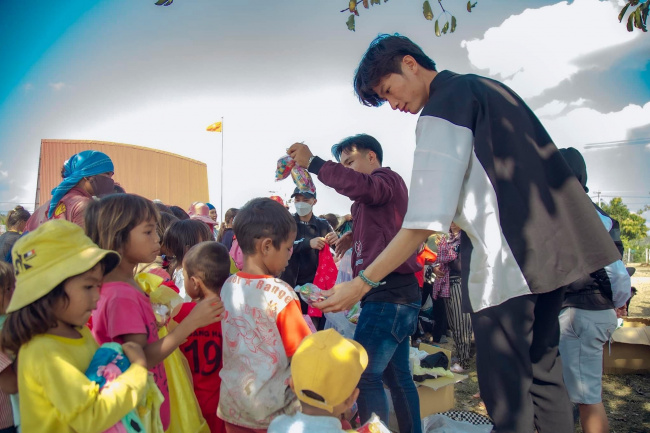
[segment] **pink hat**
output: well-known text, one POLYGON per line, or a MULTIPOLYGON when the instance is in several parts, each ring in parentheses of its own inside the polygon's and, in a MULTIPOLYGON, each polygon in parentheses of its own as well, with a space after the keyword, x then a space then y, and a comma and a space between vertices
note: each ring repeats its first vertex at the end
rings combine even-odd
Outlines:
POLYGON ((188 215, 192 216, 195 215, 202 215, 208 217, 209 215, 209 208, 205 203, 201 202, 194 202, 190 207, 188 210, 188 215))
POLYGON ((204 215, 201 215, 195 214, 190 216, 190 219, 195 220, 201 221, 209 225, 210 229, 213 229, 217 224, 217 222, 216 222, 209 217, 204 215))

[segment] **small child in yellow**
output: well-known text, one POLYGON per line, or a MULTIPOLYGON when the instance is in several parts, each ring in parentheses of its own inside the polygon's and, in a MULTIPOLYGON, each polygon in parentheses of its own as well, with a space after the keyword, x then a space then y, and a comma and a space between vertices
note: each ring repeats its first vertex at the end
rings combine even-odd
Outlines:
POLYGON ((293 356, 291 366, 291 386, 301 403, 302 411, 292 416, 282 415, 272 420, 267 433, 314 433, 343 433, 340 416, 354 405, 359 393, 358 382, 368 363, 367 351, 357 342, 343 337, 332 328, 324 331, 320 331, 305 338, 293 356))
POLYGON ((18 355, 18 382, 22 430, 31 433, 101 432, 114 425, 135 407, 144 394, 147 381, 146 359, 142 348, 135 343, 126 343, 121 347, 132 365, 100 393, 97 384, 89 380, 84 373, 99 346, 86 325, 99 299, 99 291, 105 274, 115 268, 120 261, 120 256, 113 251, 100 249, 87 237, 79 226, 65 220, 53 220, 47 222, 17 241, 12 250, 12 257, 16 279, 16 288, 7 310, 8 315, 1 333, 2 349, 18 355))

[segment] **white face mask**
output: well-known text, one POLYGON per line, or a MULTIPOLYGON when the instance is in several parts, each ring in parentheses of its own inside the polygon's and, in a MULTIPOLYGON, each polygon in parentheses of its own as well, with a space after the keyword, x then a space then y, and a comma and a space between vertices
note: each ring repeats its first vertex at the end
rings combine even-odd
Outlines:
POLYGON ((312 210, 312 205, 306 202, 295 202, 294 204, 296 211, 296 212, 299 216, 303 217, 309 214, 312 210))

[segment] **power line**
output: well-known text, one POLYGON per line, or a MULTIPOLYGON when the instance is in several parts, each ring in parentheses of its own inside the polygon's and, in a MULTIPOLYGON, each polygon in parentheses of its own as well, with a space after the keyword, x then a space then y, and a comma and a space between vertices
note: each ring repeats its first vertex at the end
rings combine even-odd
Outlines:
POLYGON ((588 143, 584 145, 584 149, 589 149, 603 147, 616 147, 626 145, 646 145, 650 144, 650 138, 639 138, 637 139, 621 140, 605 142, 600 142, 588 143))

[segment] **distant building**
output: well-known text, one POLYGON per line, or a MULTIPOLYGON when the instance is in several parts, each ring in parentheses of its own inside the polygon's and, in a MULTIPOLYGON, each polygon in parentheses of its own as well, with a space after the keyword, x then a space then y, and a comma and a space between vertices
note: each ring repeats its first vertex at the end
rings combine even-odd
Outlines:
POLYGON ((137 194, 152 200, 157 199, 168 205, 177 205, 186 210, 195 201, 209 202, 207 167, 205 163, 168 152, 132 145, 91 140, 62 140, 42 139, 39 162, 35 208, 51 198, 51 190, 61 182, 61 169, 64 163, 70 156, 85 150, 97 150, 109 155, 113 162, 115 169, 114 180, 118 183, 129 193, 137 194))

